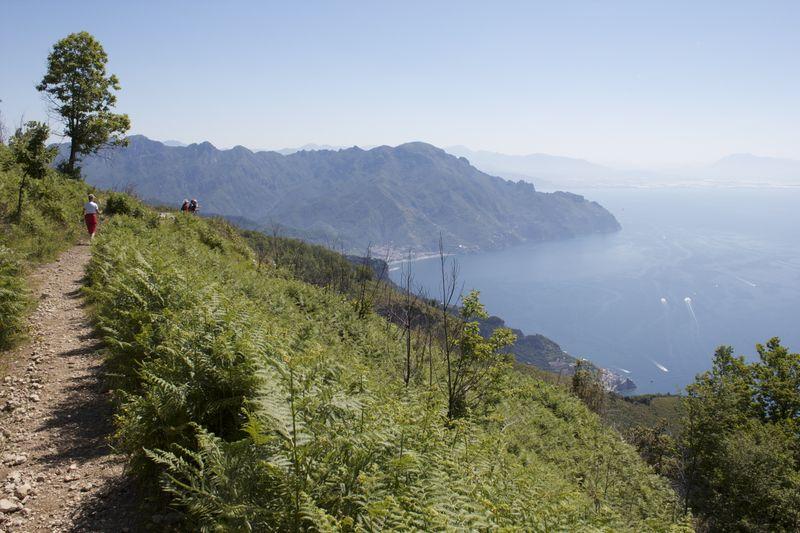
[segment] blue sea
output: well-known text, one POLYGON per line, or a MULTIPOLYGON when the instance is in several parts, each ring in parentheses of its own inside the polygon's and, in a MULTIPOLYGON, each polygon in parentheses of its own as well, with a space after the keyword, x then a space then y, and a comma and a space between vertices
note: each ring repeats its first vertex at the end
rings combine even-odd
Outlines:
MULTIPOLYGON (((800 189, 657 188, 651 189, 596 189, 576 192, 602 204, 616 216, 624 229, 616 234, 583 237, 565 241, 522 245, 495 252, 456 256, 465 290, 478 289, 489 312, 504 318, 509 326, 550 337, 572 355, 586 358, 635 380, 638 393, 681 391, 699 373, 708 369, 716 346, 732 344, 738 354, 755 357, 755 345, 777 335, 794 351, 800 351, 800 189)), ((411 264, 415 282, 434 296, 440 283, 438 260, 422 260, 411 264)))

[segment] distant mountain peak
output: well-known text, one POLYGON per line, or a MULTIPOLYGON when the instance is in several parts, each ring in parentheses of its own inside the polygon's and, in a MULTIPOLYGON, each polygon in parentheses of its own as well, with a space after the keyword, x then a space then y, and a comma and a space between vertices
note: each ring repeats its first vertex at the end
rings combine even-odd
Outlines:
POLYGON ((349 148, 348 147, 332 145, 311 143, 295 148, 286 148, 275 150, 270 150, 285 155, 289 155, 294 153, 306 151, 338 151, 349 148))
POLYGON ((771 182, 800 182, 800 160, 755 155, 748 153, 735 153, 721 158, 710 166, 708 172, 712 177, 724 179, 752 180, 758 183, 771 182))
POLYGON ((175 140, 167 140, 165 141, 161 141, 164 145, 172 147, 184 147, 188 146, 188 144, 181 141, 175 140))
POLYGON ((450 155, 444 150, 431 144, 425 142, 419 141, 413 141, 411 142, 404 143, 394 147, 397 149, 412 151, 422 153, 426 153, 445 154, 450 155))
POLYGON ((193 143, 185 147, 191 149, 196 148, 205 151, 219 151, 210 141, 204 141, 199 143, 193 143))

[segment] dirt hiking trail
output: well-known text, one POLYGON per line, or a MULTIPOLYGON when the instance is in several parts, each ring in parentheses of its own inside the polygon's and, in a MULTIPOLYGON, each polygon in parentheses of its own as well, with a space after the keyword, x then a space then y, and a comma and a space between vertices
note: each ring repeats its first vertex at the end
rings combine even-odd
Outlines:
POLYGON ((32 293, 39 305, 29 319, 30 341, 21 347, 3 355, 0 394, 0 531, 29 532, 51 531, 134 532, 143 529, 138 525, 133 486, 123 473, 124 460, 109 448, 108 438, 112 430, 112 409, 109 393, 103 379, 103 360, 99 351, 101 342, 95 337, 84 309, 80 289, 91 250, 86 244, 73 247, 53 263, 40 266, 31 276, 32 293))

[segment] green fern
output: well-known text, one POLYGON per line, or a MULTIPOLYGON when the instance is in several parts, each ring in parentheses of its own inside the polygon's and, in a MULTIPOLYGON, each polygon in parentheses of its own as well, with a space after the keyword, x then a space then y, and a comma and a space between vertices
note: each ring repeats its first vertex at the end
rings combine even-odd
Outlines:
POLYGON ((297 281, 283 270, 261 268, 226 225, 189 216, 155 223, 121 216, 107 224, 97 241, 88 274, 93 313, 106 340, 109 364, 118 378, 117 446, 130 455, 134 472, 158 478, 172 505, 185 513, 188 529, 204 531, 520 531, 688 531, 688 522, 668 484, 647 468, 628 445, 567 392, 497 365, 497 393, 481 408, 468 411, 465 417, 447 422, 447 392, 412 380, 407 388, 401 378, 404 346, 396 328, 374 314, 361 312, 339 293, 297 281))

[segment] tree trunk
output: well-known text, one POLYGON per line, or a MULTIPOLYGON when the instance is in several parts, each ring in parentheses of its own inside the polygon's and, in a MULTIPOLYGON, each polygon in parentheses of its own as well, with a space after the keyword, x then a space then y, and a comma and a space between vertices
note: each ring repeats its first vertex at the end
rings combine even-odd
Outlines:
POLYGON ((410 318, 407 318, 407 321, 405 325, 406 333, 406 366, 404 380, 407 387, 410 381, 411 371, 411 327, 410 318))
POLYGON ((433 332, 429 330, 428 337, 428 341, 429 363, 429 387, 432 388, 433 384, 433 332))
POLYGON ((75 178, 75 167, 77 160, 77 147, 75 142, 73 138, 70 144, 70 154, 66 169, 68 176, 75 178))
POLYGON ((18 201, 16 213, 15 218, 18 223, 21 219, 23 205, 24 191, 27 179, 26 175, 23 173, 19 189, 18 197, 18 201))

